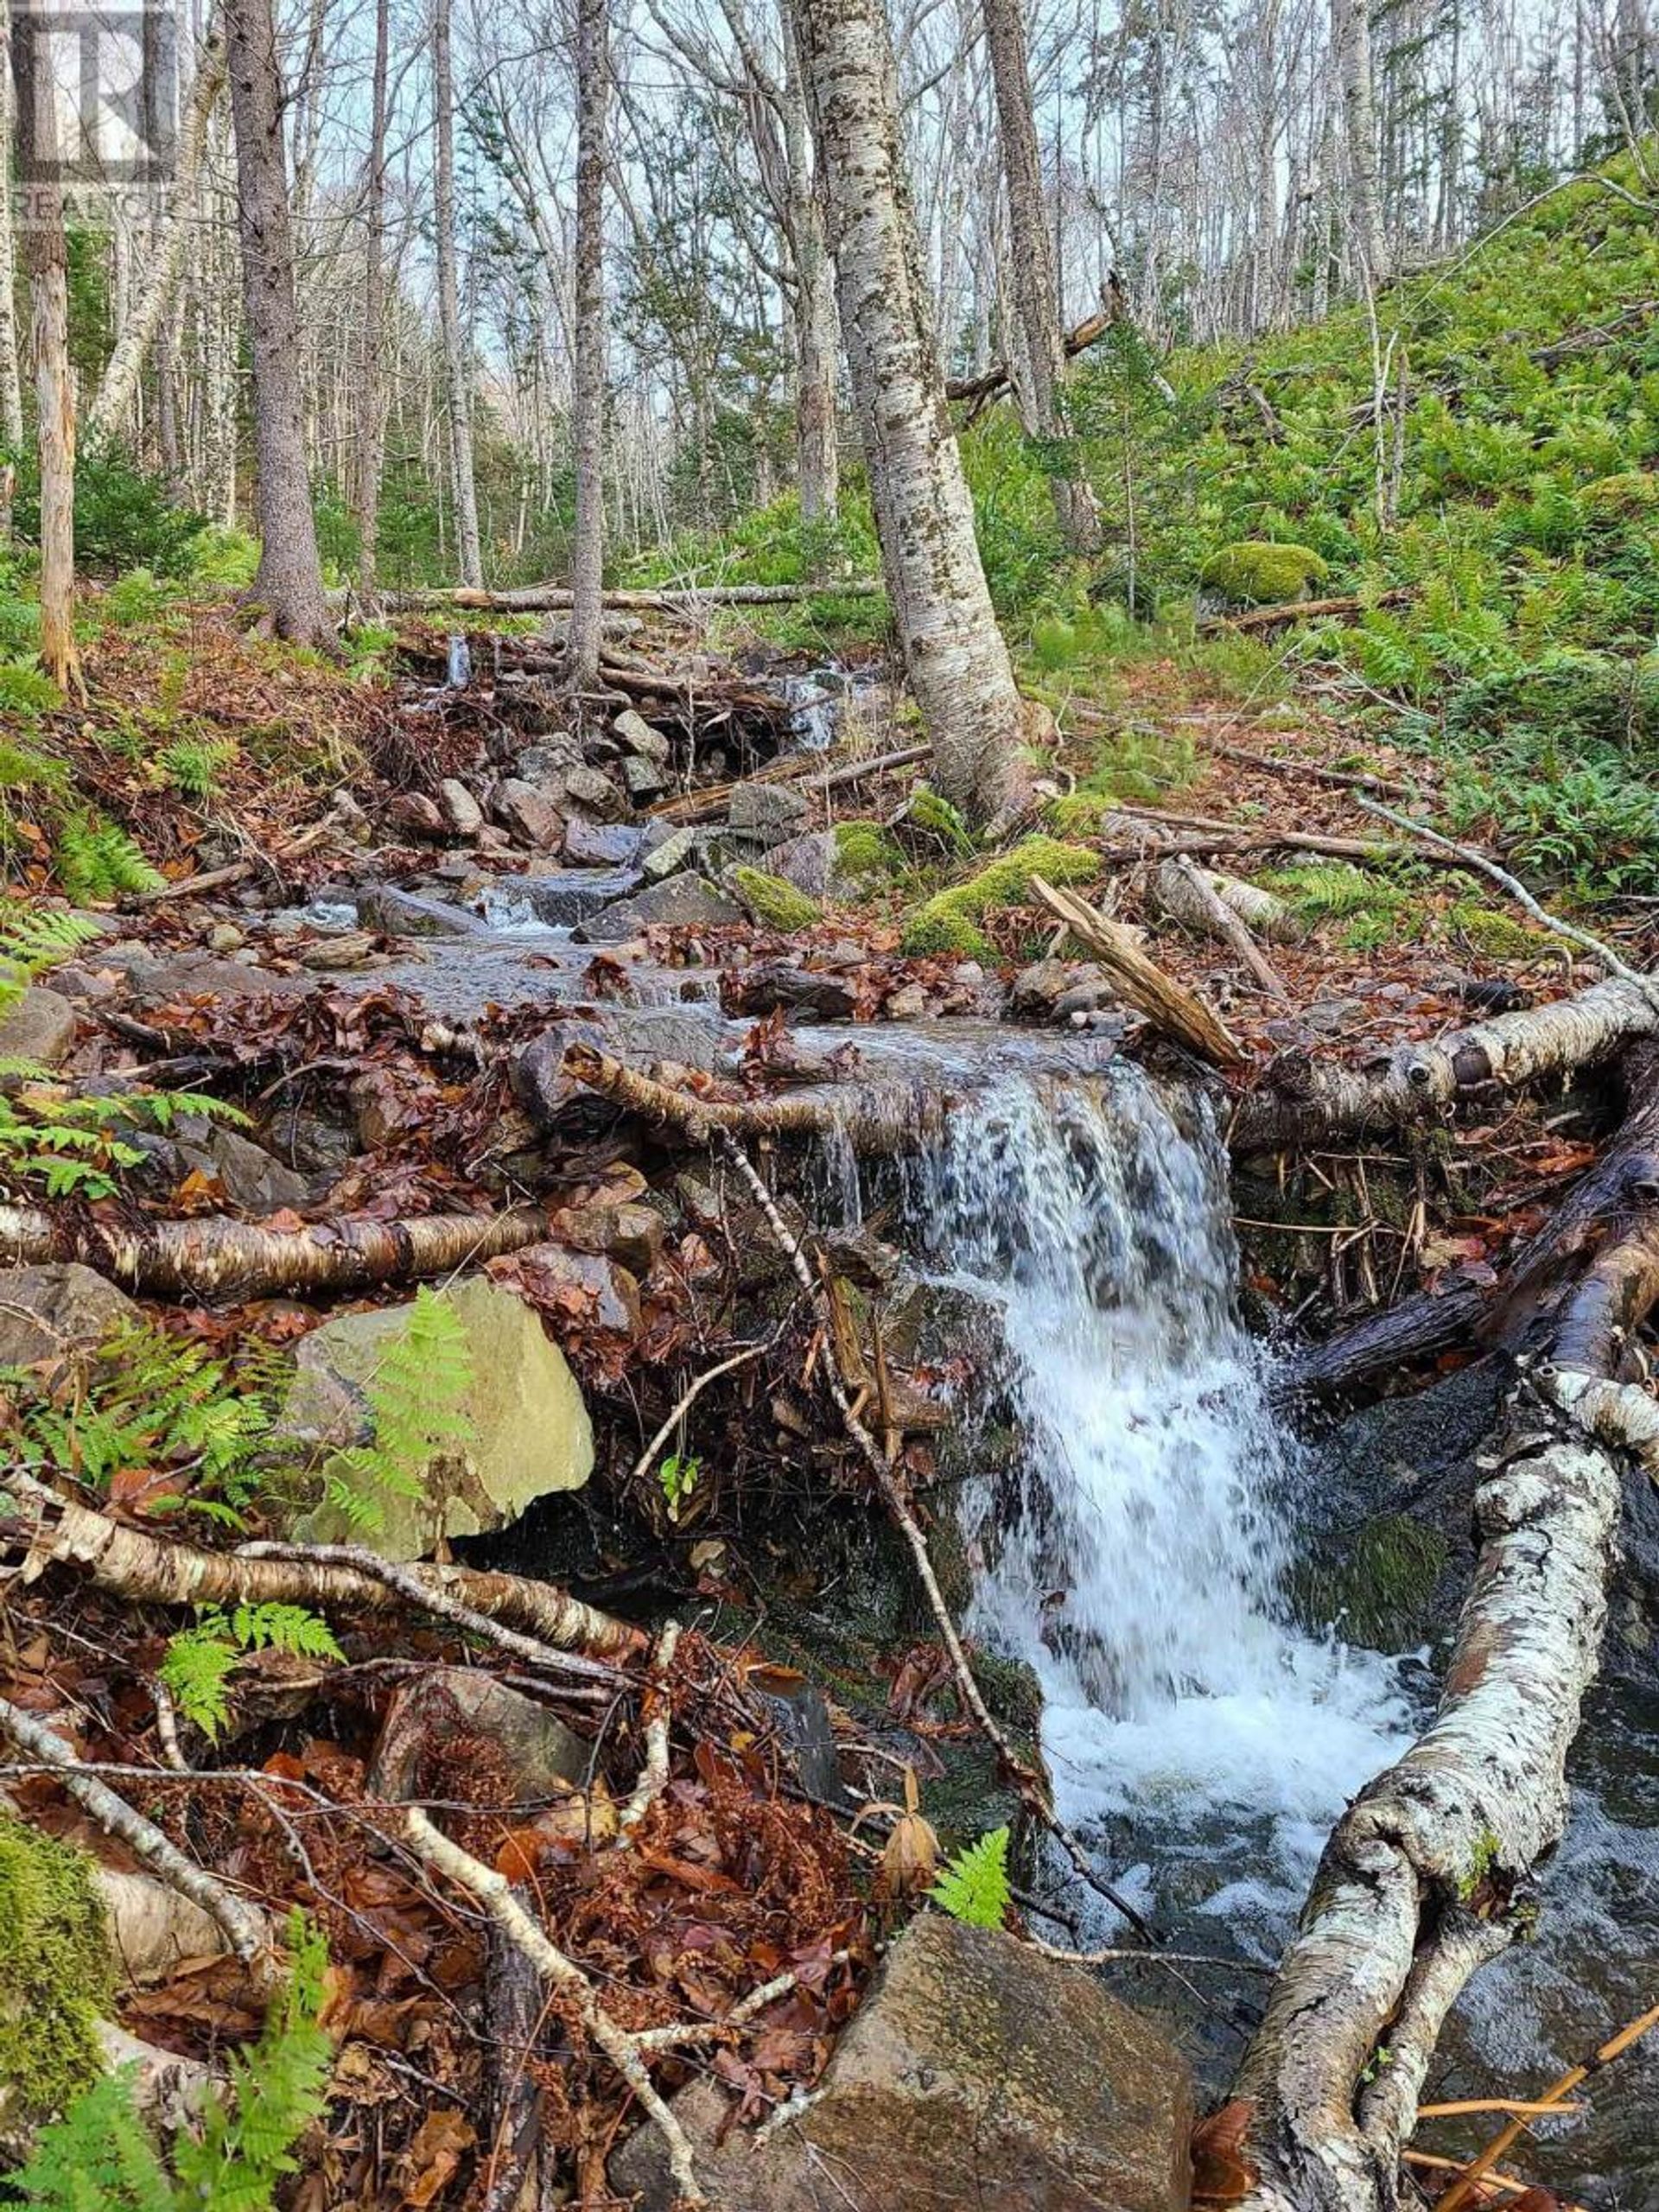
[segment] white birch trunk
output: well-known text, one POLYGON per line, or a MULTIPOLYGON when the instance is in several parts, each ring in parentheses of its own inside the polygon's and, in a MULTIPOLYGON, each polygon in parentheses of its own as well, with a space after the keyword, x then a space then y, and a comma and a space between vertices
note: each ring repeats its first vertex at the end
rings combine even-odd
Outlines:
POLYGON ((8 455, 14 459, 21 454, 24 435, 20 359, 16 303, 16 256, 12 208, 11 151, 15 109, 9 7, 0 0, 0 435, 8 455))
MULTIPOLYGON (((40 482, 40 661, 51 679, 65 689, 79 683, 79 661, 73 631, 75 566, 73 505, 76 430, 73 384, 69 354, 67 251, 61 193, 56 185, 31 181, 22 242, 30 307, 30 348, 35 388, 40 482)), ((29 39, 20 91, 24 133, 36 175, 49 172, 58 153, 55 105, 48 37, 41 34, 29 39)))
POLYGON ((1378 175, 1378 150, 1369 0, 1333 0, 1332 34, 1343 99, 1347 156, 1351 219, 1357 253, 1367 289, 1388 274, 1388 255, 1378 175))
POLYGON ((597 683, 602 627, 601 594, 604 543, 604 488, 607 334, 603 259, 605 172, 609 86, 608 0, 577 0, 577 156, 573 428, 575 493, 569 646, 571 681, 578 688, 591 688, 597 683))
POLYGON ((463 584, 477 588, 483 582, 473 446, 468 350, 461 327, 457 279, 454 165, 454 109, 450 0, 435 0, 432 32, 435 101, 436 251, 440 321, 448 410, 453 489, 459 563, 463 584))

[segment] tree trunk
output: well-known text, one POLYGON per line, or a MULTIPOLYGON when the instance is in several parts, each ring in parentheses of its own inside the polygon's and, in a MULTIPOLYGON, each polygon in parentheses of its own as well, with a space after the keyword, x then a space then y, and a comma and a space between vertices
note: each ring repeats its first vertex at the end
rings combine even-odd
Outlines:
POLYGON ((1023 375, 1017 382, 1027 434, 1045 445, 1057 518, 1066 543, 1076 552, 1092 551, 1100 543, 1099 517, 1090 488, 1077 470, 1074 445, 1066 437, 1063 397, 1065 362, 1053 240, 1046 221, 1021 0, 983 0, 983 12, 995 89, 1013 250, 1013 289, 1019 322, 1023 375))
POLYGON ((43 23, 35 24, 22 43, 19 86, 21 142, 27 152, 22 174, 29 200, 22 232, 23 259, 29 279, 40 480, 40 571, 41 661, 47 673, 63 688, 79 685, 79 659, 73 634, 75 414, 68 332, 67 250, 60 188, 50 177, 58 156, 55 102, 48 39, 43 23))
POLYGON ((86 423, 89 438, 107 435, 114 431, 130 404, 147 354, 168 313, 195 219, 196 193, 212 113, 223 89, 226 75, 225 41, 215 27, 206 40, 178 143, 176 172, 157 234, 150 243, 148 274, 137 305, 123 324, 86 423))
POLYGON ((911 686, 934 752, 938 788, 978 822, 995 817, 1019 787, 1025 717, 1006 645, 998 630, 976 542, 972 505, 946 410, 900 141, 893 48, 881 0, 795 0, 794 16, 836 267, 838 299, 888 588, 911 686))
POLYGON ((440 320, 448 416, 458 559, 463 584, 475 588, 483 585, 483 573, 477 507, 471 412, 470 352, 461 327, 458 294, 454 168, 454 114, 450 0, 435 0, 432 33, 435 100, 436 253, 440 320))
POLYGON ((1388 274, 1388 253, 1378 176, 1378 152, 1369 0, 1332 0, 1332 34, 1343 99, 1352 234, 1367 290, 1388 274))
POLYGON ((822 183, 812 169, 810 129, 798 46, 786 9, 783 26, 786 60, 782 95, 790 238, 795 282, 792 301, 795 349, 797 474, 801 516, 808 523, 835 517, 839 502, 839 469, 836 396, 840 342, 835 299, 835 273, 828 251, 822 183))
POLYGON ((357 517, 359 537, 358 589, 365 607, 375 605, 378 580, 378 524, 385 431, 386 389, 381 359, 385 318, 385 255, 390 15, 389 0, 376 0, 375 48, 372 88, 371 136, 365 199, 366 232, 362 364, 356 423, 357 517))
POLYGON ((608 0, 578 0, 576 67, 577 143, 574 383, 572 426, 575 487, 570 630, 570 677, 577 689, 591 689, 597 683, 601 637, 607 339, 604 273, 604 190, 609 86, 608 0))
POLYGON ((252 362, 253 404, 261 556, 252 590, 276 634, 297 643, 315 644, 327 626, 304 447, 300 341, 283 149, 282 86, 277 65, 270 0, 227 0, 225 20, 235 143, 244 302, 252 362))
POLYGON ((20 360, 16 304, 16 264, 12 189, 12 155, 15 104, 9 6, 0 6, 0 435, 8 461, 21 458, 24 435, 20 360))

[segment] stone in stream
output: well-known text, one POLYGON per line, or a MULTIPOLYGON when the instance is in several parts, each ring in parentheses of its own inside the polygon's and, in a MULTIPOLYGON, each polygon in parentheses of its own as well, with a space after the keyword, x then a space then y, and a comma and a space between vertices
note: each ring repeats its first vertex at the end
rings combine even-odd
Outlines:
POLYGON ((576 815, 565 824, 563 858, 572 868, 628 868, 638 864, 645 833, 640 828, 629 824, 602 824, 576 815))
POLYGON ((791 1016, 831 1022, 852 1020, 856 1015, 857 994, 842 977, 780 963, 747 970, 734 978, 728 1002, 732 1012, 752 1017, 764 1016, 781 1007, 791 1016))
POLYGON ((652 925, 714 928, 742 921, 742 910, 721 896, 713 885, 699 876, 677 874, 583 922, 573 933, 579 943, 620 943, 652 925))
POLYGON ((569 928, 626 898, 639 887, 642 876, 638 869, 625 866, 604 869, 586 867, 559 869, 519 879, 501 887, 510 898, 522 899, 537 921, 551 929, 569 928))
POLYGON ((298 995, 312 988, 311 979, 304 976, 277 972, 232 958, 222 958, 203 953, 188 953, 157 959, 141 948, 138 957, 126 963, 129 987, 135 999, 148 1005, 204 996, 224 1000, 298 995))
POLYGON ((615 1111, 561 1069, 567 1044, 586 1043, 645 1073, 664 1060, 709 1073, 716 1068, 721 1025, 709 1014, 684 1006, 605 1008, 602 1018, 561 1020, 524 1046, 514 1059, 512 1077, 515 1096, 543 1129, 563 1126, 573 1107, 596 1108, 612 1117, 615 1111))
MULTIPOLYGON (((441 1541, 503 1528, 517 1519, 536 1498, 585 1484, 594 1464, 594 1435, 583 1398, 562 1351, 549 1340, 536 1313, 508 1289, 479 1276, 436 1294, 456 1313, 466 1339, 470 1381, 466 1401, 474 1435, 461 1453, 435 1453, 412 1474, 416 1494, 408 1497, 383 1487, 376 1495, 382 1522, 360 1529, 341 1509, 327 1499, 295 1518, 291 1533, 304 1542, 366 1542, 385 1558, 406 1560, 425 1556, 441 1541)), ((296 1353, 296 1375, 276 1433, 302 1444, 315 1459, 366 1440, 368 1392, 413 1309, 406 1304, 336 1317, 305 1337, 296 1353)))
POLYGON ((137 1306, 118 1288, 90 1268, 77 1263, 51 1263, 0 1269, 0 1367, 25 1366, 97 1345, 118 1325, 142 1319, 137 1306))
MULTIPOLYGON (((908 1924, 842 2036, 808 2107, 773 2128, 759 2149, 750 2130, 723 2127, 731 2100, 714 2080, 697 2081, 672 2101, 691 2142, 699 2179, 724 2212, 824 2212, 829 2204, 873 2212, 1184 2212, 1189 2202, 1193 2092, 1185 2061, 1159 2031, 1079 1969, 1046 1960, 1012 1936, 926 1912, 908 1924)), ((639 2212, 667 2212, 677 2195, 657 2130, 640 2127, 611 2163, 612 2183, 624 2198, 638 2191, 639 2212)))
POLYGON ((385 885, 376 885, 358 893, 356 902, 360 922, 392 935, 423 937, 469 937, 483 934, 484 925, 477 917, 447 901, 426 898, 385 885))
POLYGON ((406 791, 395 794, 386 807, 387 817, 397 827, 433 842, 441 842, 448 832, 445 817, 435 801, 422 792, 406 791))
POLYGON ((700 849, 701 833, 696 826, 684 825, 673 829, 643 855, 642 868, 646 880, 653 884, 665 880, 692 864, 700 849))
POLYGON ((543 789, 516 778, 507 778, 496 784, 490 802, 498 822, 534 849, 556 849, 563 841, 565 819, 543 789))
POLYGON ((768 846, 785 842, 798 834, 810 815, 810 803, 804 794, 788 783, 752 781, 741 782, 733 791, 727 811, 729 828, 760 840, 768 846))
POLYGON ((626 752, 665 766, 671 759, 671 742, 666 735, 652 728, 635 709, 626 709, 617 715, 612 725, 612 731, 626 752))
POLYGON ((54 1068, 63 1061, 73 1042, 77 1022, 76 1010, 70 1000, 50 989, 34 985, 27 988, 0 1020, 0 1060, 17 1060, 54 1068))

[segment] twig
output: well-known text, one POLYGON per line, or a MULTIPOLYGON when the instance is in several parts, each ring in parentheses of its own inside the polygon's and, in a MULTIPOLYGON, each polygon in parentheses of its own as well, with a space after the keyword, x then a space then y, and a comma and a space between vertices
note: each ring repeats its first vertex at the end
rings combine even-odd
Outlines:
POLYGON ((586 1974, 552 1942, 515 1896, 506 1878, 452 1841, 417 1808, 404 1813, 404 1833, 420 1857, 477 1898, 502 1933, 531 1961, 543 1978, 571 2000, 584 2029, 617 2069, 664 2138, 671 2172, 681 2196, 694 2207, 709 2204, 696 2175, 690 2144, 680 2123, 652 2082, 643 2058, 639 2037, 622 2029, 603 2008, 586 1974))
POLYGON ((628 1479, 630 1485, 641 1482, 649 1473, 659 1451, 702 1391, 717 1379, 759 1357, 771 1348, 773 1338, 765 1343, 749 1345, 697 1376, 675 1404, 632 1466, 628 1479))
MULTIPOLYGON (((842 1376, 830 1331, 825 1336, 823 1365, 827 1382, 849 1435, 868 1465, 889 1510, 904 1537, 949 1656, 963 1701, 993 1747, 1029 1811, 1058 1841, 1080 1877, 1112 1904, 1149 1944, 1160 1940, 1152 1926, 1093 1866, 1077 1839, 1050 1807, 1038 1776, 1016 1751, 987 1707, 934 1571, 925 1535, 883 1452, 856 1412, 842 1376)), ((747 1153, 728 1129, 714 1131, 714 1141, 750 1189, 772 1236, 810 1299, 822 1302, 828 1295, 747 1153)))
POLYGON ((163 1832, 81 1765, 72 1746, 45 1723, 9 1701, 0 1698, 0 1726, 18 1745, 55 1771, 64 1789, 110 1834, 133 1852, 165 1883, 209 1914, 224 1933, 232 1951, 245 1966, 253 1966, 271 1949, 272 1936, 264 1914, 231 1892, 218 1878, 183 1855, 163 1832))
POLYGON ((1482 854, 1363 793, 1355 792, 1356 805, 1395 825, 1480 873, 1508 892, 1531 918, 1555 934, 1573 942, 1596 957, 1609 972, 1635 982, 1651 995, 1656 989, 1655 980, 1631 968, 1605 941, 1549 912, 1516 876, 1482 854))
POLYGON ((681 1632, 680 1623, 671 1619, 663 1626, 653 1656, 652 1672, 656 1680, 649 1694, 651 1704, 646 1726, 646 1757, 641 1774, 619 1820, 619 1832, 625 1836, 636 1827, 668 1784, 671 1707, 668 1682, 681 1632))
POLYGON ((1224 1955, 1162 1951, 1151 1952, 1134 1947, 1108 1948, 1082 1951, 1051 1945, 1037 1938, 1029 1937, 1030 1946, 1045 1956, 1062 1963, 1087 1967, 1121 1962, 1153 1963, 1168 1967, 1203 1967, 1224 1968, 1241 1974, 1270 1976, 1277 1971, 1275 1967, 1224 1955))
POLYGON ((169 1691, 161 1679, 157 1678, 150 1682, 157 1736, 165 1764, 175 1772, 188 1774, 192 1770, 180 1744, 177 1711, 169 1691))
MULTIPOLYGON (((748 1993, 724 2018, 674 2024, 636 2032, 635 2039, 641 2048, 653 2051, 678 2049, 711 2039, 725 2031, 748 2024, 762 2012, 796 1988, 799 1982, 799 1972, 789 1968, 748 1993)), ((845 1963, 851 1954, 841 1949, 831 1955, 830 1966, 845 1963)))

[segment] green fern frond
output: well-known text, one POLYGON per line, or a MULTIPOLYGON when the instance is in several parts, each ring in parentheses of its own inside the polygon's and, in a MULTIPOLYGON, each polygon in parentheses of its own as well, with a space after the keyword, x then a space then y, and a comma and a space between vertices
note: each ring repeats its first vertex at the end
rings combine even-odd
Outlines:
POLYGON ((928 1896, 952 1917, 971 1927, 1000 1928, 1003 1923, 1012 1897, 1007 1860, 1011 1831, 1006 1826, 985 1834, 947 1861, 928 1896))
POLYGON ((59 878, 71 898, 92 901, 158 889, 163 881, 126 830, 91 811, 82 818, 67 820, 59 826, 53 856, 59 878))
POLYGON ((474 1440, 474 1427, 466 1402, 473 1379, 471 1355, 462 1324, 450 1304, 423 1285, 365 1389, 370 1431, 368 1441, 334 1453, 322 1471, 327 1500, 356 1529, 372 1530, 384 1524, 384 1501, 389 1497, 419 1498, 424 1471, 435 1459, 458 1457, 474 1440))

